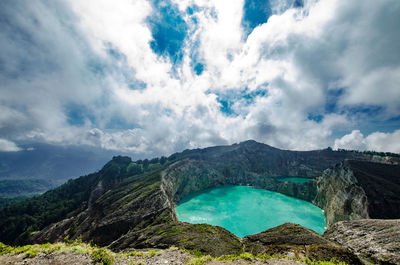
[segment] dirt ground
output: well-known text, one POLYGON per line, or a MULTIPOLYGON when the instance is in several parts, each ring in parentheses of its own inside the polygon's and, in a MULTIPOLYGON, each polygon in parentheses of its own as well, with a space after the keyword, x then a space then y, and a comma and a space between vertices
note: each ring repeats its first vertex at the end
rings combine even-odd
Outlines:
MULTIPOLYGON (((226 261, 204 260, 204 263, 194 263, 196 257, 182 250, 159 250, 157 254, 151 257, 117 257, 114 264, 133 265, 145 264, 146 265, 161 265, 195 264, 220 265, 226 265, 233 264, 237 265, 258 264, 268 264, 273 265, 277 264, 288 265, 303 265, 304 263, 292 260, 278 259, 269 259, 264 262, 260 260, 255 260, 251 261, 245 260, 226 261)), ((0 256, 0 264, 5 265, 27 265, 25 264, 34 265, 62 265, 67 264, 69 265, 94 264, 89 254, 80 254, 73 252, 56 252, 50 254, 40 253, 36 256, 31 258, 24 258, 22 254, 18 255, 12 255, 8 254, 0 256)))

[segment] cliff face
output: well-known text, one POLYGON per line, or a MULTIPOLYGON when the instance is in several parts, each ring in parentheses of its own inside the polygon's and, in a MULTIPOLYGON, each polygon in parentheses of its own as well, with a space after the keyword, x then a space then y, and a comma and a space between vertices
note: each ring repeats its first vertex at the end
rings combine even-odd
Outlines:
POLYGON ((396 219, 400 218, 400 166, 364 161, 355 161, 351 160, 347 162, 348 167, 352 170, 360 186, 365 192, 368 199, 368 210, 370 218, 377 219, 396 219))
POLYGON ((172 205, 176 206, 179 201, 184 197, 192 193, 209 188, 226 185, 245 185, 279 192, 286 195, 302 199, 310 202, 316 195, 316 190, 314 180, 304 184, 289 182, 281 182, 267 175, 261 174, 242 168, 238 168, 234 170, 225 167, 221 167, 220 163, 211 163, 207 161, 203 161, 187 159, 187 160, 177 162, 165 170, 162 179, 162 187, 165 191, 172 205))
POLYGON ((304 177, 312 180, 321 175, 324 170, 346 159, 367 159, 365 155, 348 152, 336 152, 329 150, 309 151, 305 152, 281 150, 253 141, 249 141, 231 146, 217 147, 195 150, 189 150, 176 155, 178 162, 172 165, 166 170, 162 180, 162 186, 173 204, 178 203, 184 196, 200 190, 223 185, 246 185, 278 192, 290 196, 312 202, 316 195, 316 188, 314 180, 304 184, 277 181, 274 177, 283 176, 304 177))
POLYGON ((326 217, 326 222, 328 227, 337 222, 343 220, 349 220, 369 218, 367 201, 367 197, 364 190, 358 185, 358 182, 351 169, 347 168, 344 163, 341 163, 332 168, 325 170, 321 176, 316 179, 317 194, 313 202, 314 204, 323 209, 326 217))
POLYGON ((324 235, 331 240, 343 246, 352 250, 356 254, 376 264, 400 264, 400 220, 387 220, 369 219, 367 220, 345 221, 337 223, 327 230, 324 235))
POLYGON ((400 168, 399 166, 363 161, 348 160, 324 171, 322 175, 316 179, 316 190, 317 195, 313 201, 313 203, 321 208, 325 211, 327 225, 330 226, 338 221, 363 219, 368 218, 400 218, 400 198, 399 194, 400 188, 400 168))

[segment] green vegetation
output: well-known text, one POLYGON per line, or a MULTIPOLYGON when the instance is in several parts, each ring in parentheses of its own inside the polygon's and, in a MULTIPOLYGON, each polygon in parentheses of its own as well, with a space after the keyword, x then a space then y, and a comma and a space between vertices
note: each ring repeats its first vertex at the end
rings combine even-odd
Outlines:
POLYGON ((0 209, 4 208, 4 207, 15 203, 20 202, 29 198, 29 196, 16 196, 18 197, 8 198, 1 198, 0 196, 0 209))
POLYGON ((5 179, 0 181, 0 198, 11 198, 20 196, 24 196, 28 197, 42 193, 50 189, 55 187, 57 183, 53 181, 44 179, 5 179))
POLYGON ((384 152, 370 151, 363 151, 353 150, 341 149, 336 150, 339 152, 347 152, 358 153, 370 155, 382 156, 382 157, 386 156, 395 157, 400 157, 400 154, 388 152, 384 152))
POLYGON ((342 262, 334 258, 328 261, 319 261, 311 260, 307 258, 305 259, 288 257, 284 256, 272 255, 267 255, 265 254, 261 255, 253 256, 253 254, 247 252, 243 252, 243 253, 235 255, 228 255, 217 257, 212 257, 209 255, 205 255, 197 256, 189 260, 185 265, 203 265, 208 263, 206 262, 214 260, 226 262, 231 261, 239 260, 254 261, 259 260, 265 262, 270 259, 285 259, 294 260, 305 263, 309 265, 348 265, 344 262, 342 262))
POLYGON ((210 256, 208 255, 206 256, 196 257, 190 260, 185 264, 188 265, 202 265, 207 264, 205 263, 214 259, 210 256))
POLYGON ((18 243, 24 244, 29 242, 29 236, 31 232, 40 230, 50 224, 58 221, 68 216, 75 214, 83 201, 88 200, 90 193, 90 189, 95 183, 98 177, 97 173, 88 176, 69 181, 65 184, 40 196, 36 197, 20 202, 4 207, 0 212, 0 236, 5 243, 13 243, 18 236, 20 238, 18 243))
POLYGON ((98 248, 94 250, 93 250, 91 254, 92 259, 95 263, 96 262, 106 265, 110 265, 115 263, 115 258, 113 253, 109 250, 102 248, 98 248))
POLYGON ((59 221, 65 218, 76 215, 87 207, 88 202, 91 192, 101 180, 104 188, 109 189, 119 184, 130 177, 134 177, 132 181, 139 178, 144 179, 141 183, 135 184, 139 188, 144 188, 136 195, 135 199, 140 199, 140 196, 144 196, 159 186, 157 170, 161 170, 166 164, 166 159, 153 159, 146 162, 139 160, 134 162, 128 157, 117 156, 105 165, 99 172, 71 180, 64 184, 39 196, 11 204, 6 202, 2 209, 0 205, 0 237, 3 242, 7 244, 14 244, 18 245, 29 244, 32 233, 38 231, 51 224, 59 221), (163 165, 159 162, 163 161, 163 165))
POLYGON ((224 256, 216 258, 216 260, 225 261, 232 261, 240 259, 251 261, 255 260, 253 254, 247 252, 243 252, 243 253, 236 255, 235 254, 229 255, 224 256))
MULTIPOLYGON (((71 241, 63 243, 26 245, 19 247, 13 247, 0 243, 0 255, 4 255, 8 254, 13 255, 18 255, 22 254, 22 258, 32 258, 41 253, 49 254, 57 252, 73 252, 79 254, 86 254, 90 256, 93 262, 97 262, 106 265, 110 265, 126 259, 132 264, 143 264, 143 262, 130 258, 148 259, 153 257, 159 255, 162 250, 136 251, 115 253, 108 249, 89 244, 83 243, 79 240, 71 241)), ((295 258, 283 256, 262 254, 255 256, 251 253, 245 252, 235 255, 228 255, 217 257, 213 257, 209 255, 202 255, 201 252, 187 251, 192 257, 189 261, 186 262, 186 265, 202 265, 206 264, 210 261, 230 261, 239 260, 254 261, 258 260, 264 262, 270 259, 287 259, 296 260, 311 265, 348 265, 334 258, 328 261, 318 261, 307 259, 295 258)), ((175 246, 166 251, 172 251, 179 250, 175 246)))
MULTIPOLYGON (((122 259, 131 257, 150 258, 160 254, 157 250, 142 251, 134 251, 126 253, 115 253, 108 249, 89 244, 83 243, 79 240, 71 241, 67 240, 67 242, 63 243, 56 243, 52 244, 48 243, 44 244, 27 245, 18 247, 14 247, 4 244, 0 242, 0 255, 4 255, 8 254, 13 255, 17 255, 22 254, 22 258, 32 258, 36 256, 40 253, 50 254, 57 252, 73 252, 79 254, 86 254, 90 256, 93 262, 97 262, 101 264, 108 265, 116 263, 118 259, 122 259)), ((144 263, 139 262, 132 259, 129 263, 137 265, 144 263)))
POLYGON ((19 247, 13 247, 0 243, 0 255, 10 254, 15 255, 22 254, 24 258, 32 258, 41 253, 50 254, 56 252, 68 252, 66 251, 74 252, 78 254, 89 254, 94 262, 99 262, 99 263, 107 265, 115 263, 116 254, 107 249, 98 247, 83 243, 80 241, 75 241, 68 243, 56 243, 52 244, 48 243, 44 244, 27 245, 19 247))

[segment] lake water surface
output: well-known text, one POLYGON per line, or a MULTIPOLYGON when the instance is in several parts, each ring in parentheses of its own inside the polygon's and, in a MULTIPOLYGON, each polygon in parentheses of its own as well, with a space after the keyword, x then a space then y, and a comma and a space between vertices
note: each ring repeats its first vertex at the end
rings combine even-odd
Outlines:
POLYGON ((184 222, 195 223, 204 223, 221 226, 227 229, 239 237, 257 233, 287 222, 296 223, 309 228, 321 234, 325 231, 325 218, 321 209, 308 202, 298 199, 286 196, 279 193, 245 186, 225 186, 204 190, 184 197, 176 208, 176 212, 179 220, 184 222))

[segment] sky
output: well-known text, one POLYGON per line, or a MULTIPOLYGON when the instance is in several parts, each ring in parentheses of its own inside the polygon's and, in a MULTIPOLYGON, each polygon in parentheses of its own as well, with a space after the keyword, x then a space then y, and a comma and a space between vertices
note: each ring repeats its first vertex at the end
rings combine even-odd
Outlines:
POLYGON ((252 139, 283 149, 298 150, 322 149, 327 147, 400 153, 400 0, 229 0, 53 0, 6 0, 0 2, 0 151, 16 152, 22 150, 21 143, 38 142, 60 145, 85 145, 135 154, 139 156, 166 155, 185 149, 230 144, 252 139))

